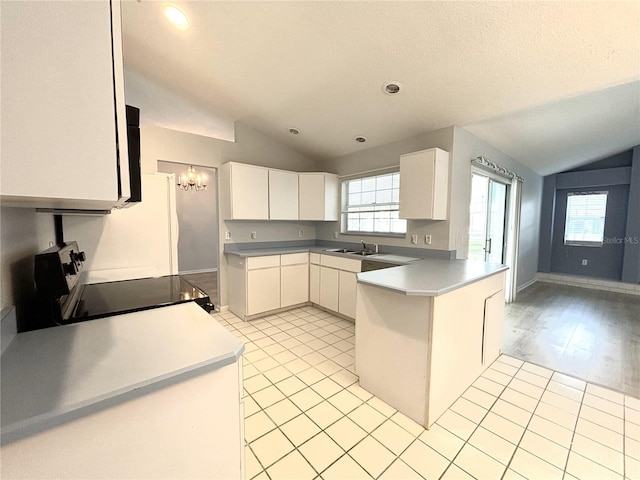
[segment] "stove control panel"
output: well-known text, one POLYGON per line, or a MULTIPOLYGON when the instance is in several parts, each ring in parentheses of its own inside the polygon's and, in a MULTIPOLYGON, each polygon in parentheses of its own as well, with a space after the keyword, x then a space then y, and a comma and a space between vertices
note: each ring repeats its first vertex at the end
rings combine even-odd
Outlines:
POLYGON ((52 299, 56 299, 69 294, 78 281, 80 275, 83 269, 83 264, 86 259, 85 253, 79 250, 77 242, 73 241, 64 244, 52 247, 40 253, 35 256, 35 268, 34 272, 36 288, 40 296, 52 299))

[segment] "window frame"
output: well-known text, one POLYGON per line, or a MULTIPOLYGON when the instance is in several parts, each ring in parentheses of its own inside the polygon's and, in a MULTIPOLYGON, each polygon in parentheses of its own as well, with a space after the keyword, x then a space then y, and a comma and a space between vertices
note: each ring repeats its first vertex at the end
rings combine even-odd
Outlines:
MULTIPOLYGON (((348 204, 348 184, 353 181, 387 176, 390 175, 397 175, 398 181, 398 201, 385 202, 380 204, 380 206, 395 206, 395 208, 390 208, 386 210, 375 210, 380 211, 399 212, 399 187, 400 189, 399 166, 394 168, 351 175, 341 178, 340 183, 340 234, 345 235, 372 236, 381 237, 406 238, 407 233, 407 220, 398 217, 398 220, 404 221, 404 232, 379 231, 373 230, 374 231, 348 230, 348 214, 358 212, 348 211, 348 207, 353 207, 348 204)), ((376 202, 369 204, 358 204, 356 205, 373 206, 376 202)), ((378 192, 377 187, 373 192, 378 192)), ((364 208, 362 207, 355 207, 356 208, 364 208)))
POLYGON ((606 219, 609 190, 604 190, 602 191, 574 191, 567 193, 564 229, 563 238, 563 245, 570 247, 601 247, 604 245, 605 237, 606 219), (604 206, 604 212, 602 218, 602 227, 601 240, 598 241, 581 239, 582 240, 567 239, 567 234, 572 232, 568 232, 568 228, 570 218, 569 216, 570 212, 569 205, 571 197, 592 196, 597 195, 605 195, 604 206))

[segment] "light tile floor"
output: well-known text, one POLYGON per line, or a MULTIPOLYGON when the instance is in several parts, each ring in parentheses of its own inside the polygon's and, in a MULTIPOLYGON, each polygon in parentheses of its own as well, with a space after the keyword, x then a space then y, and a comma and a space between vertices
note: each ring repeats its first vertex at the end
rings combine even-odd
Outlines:
POLYGON ((504 355, 494 362, 428 431, 357 385, 354 367, 354 324, 313 307, 305 307, 246 323, 228 312, 212 315, 245 342, 244 364, 246 465, 247 479, 433 479, 454 480, 473 479, 580 479, 640 479, 640 400, 504 355))

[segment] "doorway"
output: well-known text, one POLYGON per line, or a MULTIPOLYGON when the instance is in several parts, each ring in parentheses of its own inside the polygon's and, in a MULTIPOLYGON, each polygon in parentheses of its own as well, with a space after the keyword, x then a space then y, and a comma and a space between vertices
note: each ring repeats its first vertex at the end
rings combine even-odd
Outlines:
POLYGON ((468 250, 468 259, 472 260, 503 264, 506 263, 506 248, 507 244, 506 231, 507 213, 509 193, 509 185, 497 179, 492 178, 488 175, 473 171, 471 186, 470 218, 468 250))
MULTIPOLYGON (((219 257, 218 234, 217 177, 217 169, 194 164, 195 173, 206 178, 207 189, 198 191, 194 190, 183 190, 176 187, 176 210, 178 225, 177 251, 178 255, 178 272, 207 293, 216 306, 218 299, 218 261, 219 257)), ((172 174, 176 176, 185 175, 190 164, 158 160, 157 165, 158 171, 172 174)))

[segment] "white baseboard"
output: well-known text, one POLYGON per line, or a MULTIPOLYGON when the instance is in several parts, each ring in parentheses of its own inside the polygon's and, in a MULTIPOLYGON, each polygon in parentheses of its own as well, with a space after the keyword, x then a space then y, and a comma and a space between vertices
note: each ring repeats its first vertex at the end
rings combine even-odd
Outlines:
POLYGON ((217 308, 217 311, 221 313, 227 312, 229 311, 229 307, 228 305, 224 305, 224 306, 219 305, 217 308))
POLYGON ((518 293, 527 288, 535 283, 536 283, 537 279, 535 278, 533 278, 533 279, 526 283, 517 287, 517 293, 518 293))
POLYGON ((536 275, 536 280, 541 282, 559 284, 599 290, 634 295, 640 295, 640 284, 625 283, 617 281, 599 279, 572 275, 538 272, 536 275))

